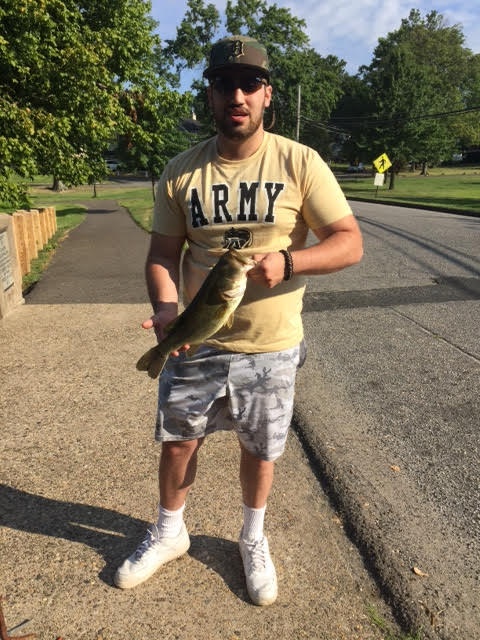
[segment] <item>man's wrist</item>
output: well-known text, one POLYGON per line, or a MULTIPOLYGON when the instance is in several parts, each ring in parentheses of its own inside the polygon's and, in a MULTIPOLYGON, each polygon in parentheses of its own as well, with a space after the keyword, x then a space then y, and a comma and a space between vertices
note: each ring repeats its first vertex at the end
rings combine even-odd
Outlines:
POLYGON ((294 268, 293 261, 290 251, 283 249, 279 251, 283 255, 285 263, 284 268, 284 275, 283 280, 286 281, 290 280, 294 274, 294 268))
POLYGON ((152 301, 151 303, 154 315, 162 311, 171 311, 172 309, 176 311, 178 307, 178 303, 173 301, 169 302, 165 301, 152 301))

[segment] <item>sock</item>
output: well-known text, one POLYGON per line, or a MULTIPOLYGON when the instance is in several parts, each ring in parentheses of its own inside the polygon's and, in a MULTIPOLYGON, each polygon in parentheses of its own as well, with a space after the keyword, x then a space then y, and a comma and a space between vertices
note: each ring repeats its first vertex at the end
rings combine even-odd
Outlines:
POLYGON ((181 530, 183 523, 183 512, 185 508, 185 504, 177 510, 171 511, 166 509, 160 505, 159 508, 159 514, 157 524, 159 538, 165 537, 168 538, 173 538, 178 536, 181 530))
POLYGON ((242 535, 243 539, 252 540, 260 540, 263 536, 263 532, 264 518, 266 509, 266 505, 262 508, 250 508, 243 504, 243 513, 244 519, 243 524, 242 535))

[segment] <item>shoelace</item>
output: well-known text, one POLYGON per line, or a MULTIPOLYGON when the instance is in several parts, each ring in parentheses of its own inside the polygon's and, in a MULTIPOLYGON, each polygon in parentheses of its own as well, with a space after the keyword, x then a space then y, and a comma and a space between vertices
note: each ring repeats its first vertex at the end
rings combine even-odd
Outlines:
POLYGON ((158 540, 158 529, 155 524, 147 530, 146 537, 136 550, 135 557, 136 560, 140 560, 144 554, 152 545, 154 543, 158 540))
POLYGON ((258 570, 263 570, 266 565, 266 558, 265 547, 263 543, 263 539, 256 541, 246 541, 246 545, 249 550, 249 571, 250 573, 254 572, 258 570))

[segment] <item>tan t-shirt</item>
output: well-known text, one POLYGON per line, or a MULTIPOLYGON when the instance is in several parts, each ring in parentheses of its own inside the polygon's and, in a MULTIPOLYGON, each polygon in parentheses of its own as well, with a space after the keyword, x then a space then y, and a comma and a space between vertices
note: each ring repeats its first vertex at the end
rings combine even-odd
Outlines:
MULTIPOLYGON (((212 138, 181 154, 169 162, 158 184, 152 229, 164 235, 185 236, 189 243, 183 261, 184 301, 187 305, 219 257, 208 253, 208 249, 218 249, 224 246, 225 238, 235 236, 243 238, 251 234, 251 245, 240 250, 248 254, 273 252, 282 249, 296 250, 304 247, 309 229, 318 229, 352 213, 350 208, 334 176, 315 150, 286 138, 266 132, 262 144, 255 154, 244 160, 232 161, 219 157, 216 148, 216 138, 212 138)), ((244 298, 235 312, 233 325, 220 331, 206 342, 222 349, 248 353, 283 350, 298 344, 303 336, 301 317, 304 278, 296 276, 270 290, 249 280, 244 298)))

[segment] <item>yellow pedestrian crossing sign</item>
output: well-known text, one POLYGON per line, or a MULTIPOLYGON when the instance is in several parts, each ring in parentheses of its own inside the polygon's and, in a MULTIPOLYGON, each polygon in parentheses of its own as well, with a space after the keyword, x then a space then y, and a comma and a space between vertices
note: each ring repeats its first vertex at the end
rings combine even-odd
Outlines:
POLYGON ((373 161, 373 163, 375 167, 379 173, 383 173, 389 169, 392 165, 392 164, 386 153, 383 153, 383 154, 373 161))

